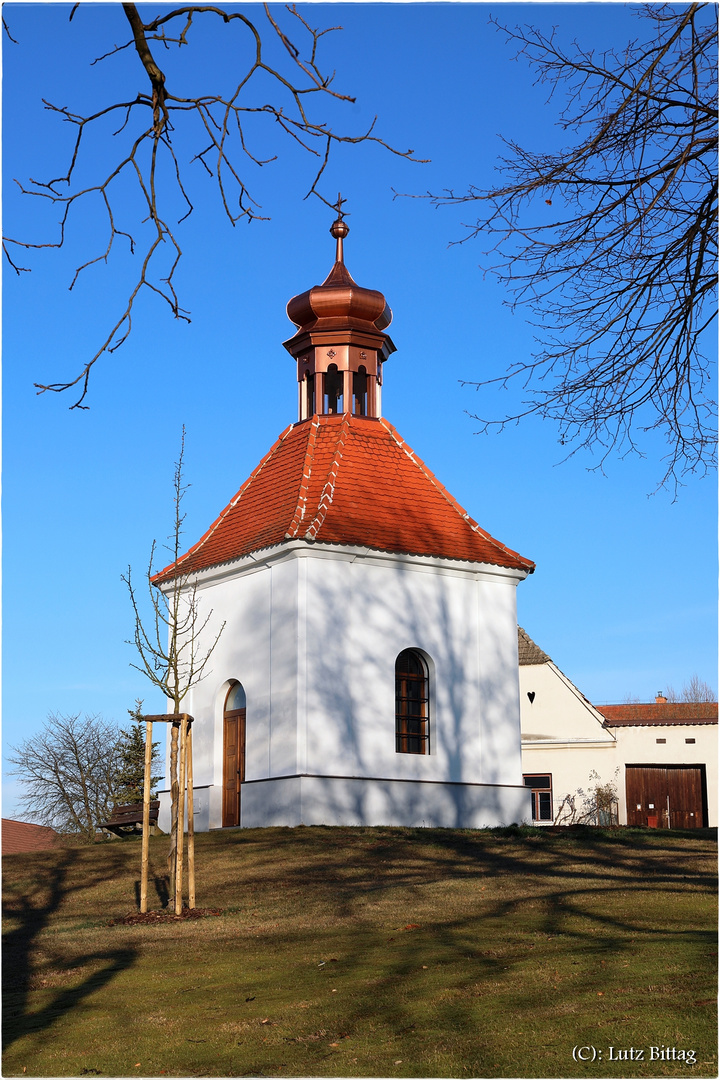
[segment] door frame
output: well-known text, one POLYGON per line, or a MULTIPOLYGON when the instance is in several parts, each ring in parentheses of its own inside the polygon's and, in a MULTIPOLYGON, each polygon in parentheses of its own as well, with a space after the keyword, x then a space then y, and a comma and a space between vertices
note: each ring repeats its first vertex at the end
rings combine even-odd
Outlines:
POLYGON ((241 787, 245 777, 246 727, 246 707, 230 710, 224 707, 238 683, 234 683, 228 688, 223 709, 223 757, 222 808, 222 827, 238 827, 241 822, 241 787), (231 769, 228 769, 228 726, 235 723, 235 754, 231 769), (228 772, 235 774, 235 789, 230 798, 229 794, 231 777, 228 772))
POLYGON ((636 804, 638 796, 637 789, 631 788, 631 780, 636 781, 636 775, 631 774, 631 770, 657 771, 658 786, 663 790, 658 792, 661 798, 658 806, 653 808, 656 812, 652 816, 655 822, 654 827, 692 827, 707 827, 708 815, 707 781, 705 764, 696 762, 677 763, 641 762, 629 762, 625 766, 626 806, 626 819, 628 825, 649 825, 647 806, 637 811, 636 804), (676 775, 683 771, 694 771, 699 782, 699 791, 700 803, 694 807, 693 813, 698 813, 697 824, 693 826, 672 824, 673 813, 690 813, 690 806, 684 807, 679 811, 670 806, 670 821, 665 808, 665 801, 669 794, 669 773, 676 775), (664 777, 660 777, 659 773, 664 773, 664 777))

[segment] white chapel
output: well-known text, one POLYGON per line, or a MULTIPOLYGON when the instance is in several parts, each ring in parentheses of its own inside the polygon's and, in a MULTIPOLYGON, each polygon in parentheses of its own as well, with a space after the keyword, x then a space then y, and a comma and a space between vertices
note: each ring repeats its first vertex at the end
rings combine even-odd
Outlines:
MULTIPOLYGON (((206 677, 184 699, 193 724, 196 829, 310 824, 484 827, 531 820, 530 793, 522 779, 516 605, 516 587, 535 565, 488 534, 460 506, 382 415, 381 392, 386 361, 396 349, 386 331, 393 317, 381 292, 357 286, 344 264, 343 243, 349 229, 340 215, 330 230, 336 241, 336 260, 325 282, 290 300, 287 314, 298 329, 284 345, 297 364, 299 419, 288 426, 198 543, 153 580, 162 589, 178 574, 197 586, 201 616, 212 613, 204 632, 211 643, 225 622, 206 677)), ((169 828, 169 795, 161 792, 161 828, 169 828)))

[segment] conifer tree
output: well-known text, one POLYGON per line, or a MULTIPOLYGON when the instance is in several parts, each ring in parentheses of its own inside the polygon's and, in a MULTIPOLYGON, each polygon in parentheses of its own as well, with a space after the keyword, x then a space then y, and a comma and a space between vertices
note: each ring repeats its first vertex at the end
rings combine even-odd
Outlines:
MULTIPOLYGON (((119 746, 120 762, 115 798, 117 803, 137 803, 143 801, 144 787, 144 774, 145 742, 143 730, 140 726, 142 719, 142 701, 138 700, 134 709, 127 711, 134 722, 129 729, 121 729, 119 746)), ((151 786, 150 797, 155 798, 155 786, 163 778, 162 774, 151 776, 151 786)), ((152 764, 158 763, 160 744, 153 742, 152 764)))

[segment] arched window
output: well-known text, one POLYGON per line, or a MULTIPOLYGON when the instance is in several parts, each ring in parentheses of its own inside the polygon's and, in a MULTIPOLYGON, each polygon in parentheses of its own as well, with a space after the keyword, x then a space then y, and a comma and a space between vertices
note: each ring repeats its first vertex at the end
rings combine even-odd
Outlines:
POLYGON ((245 772, 246 697, 242 683, 236 682, 231 685, 226 698, 223 716, 223 780, 222 823, 223 827, 239 826, 240 822, 240 794, 245 772))
POLYGON ((315 410, 315 380, 314 375, 310 373, 306 373, 305 378, 305 418, 313 417, 315 410))
POLYGON ((343 373, 339 371, 337 364, 330 364, 327 369, 324 379, 324 399, 325 397, 323 412, 326 414, 337 414, 343 412, 343 390, 344 384, 343 373))
POLYGON ((367 386, 368 380, 366 367, 362 364, 357 372, 353 373, 353 410, 355 416, 367 416, 367 386))
POLYGON ((427 663, 420 653, 413 649, 405 649, 397 656, 395 668, 396 702, 396 753, 429 754, 429 675, 427 663))

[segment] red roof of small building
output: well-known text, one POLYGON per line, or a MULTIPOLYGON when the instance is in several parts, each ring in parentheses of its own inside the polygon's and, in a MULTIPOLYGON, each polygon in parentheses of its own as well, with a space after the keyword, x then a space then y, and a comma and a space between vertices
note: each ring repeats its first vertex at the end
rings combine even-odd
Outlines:
POLYGON ((57 847, 62 841, 61 836, 52 828, 35 824, 8 819, 2 819, 2 855, 48 850, 57 847))
POLYGON ((655 725, 666 726, 712 724, 718 724, 718 703, 709 703, 665 702, 661 703, 605 705, 594 706, 605 718, 605 727, 634 726, 651 726, 655 725))
POLYGON ((172 578, 176 572, 191 573, 234 560, 293 539, 369 548, 380 551, 471 561, 532 572, 535 565, 485 532, 462 508, 386 420, 345 414, 316 416, 291 426, 284 432, 203 537, 178 562, 177 569, 171 564, 152 578, 157 585, 172 578))

